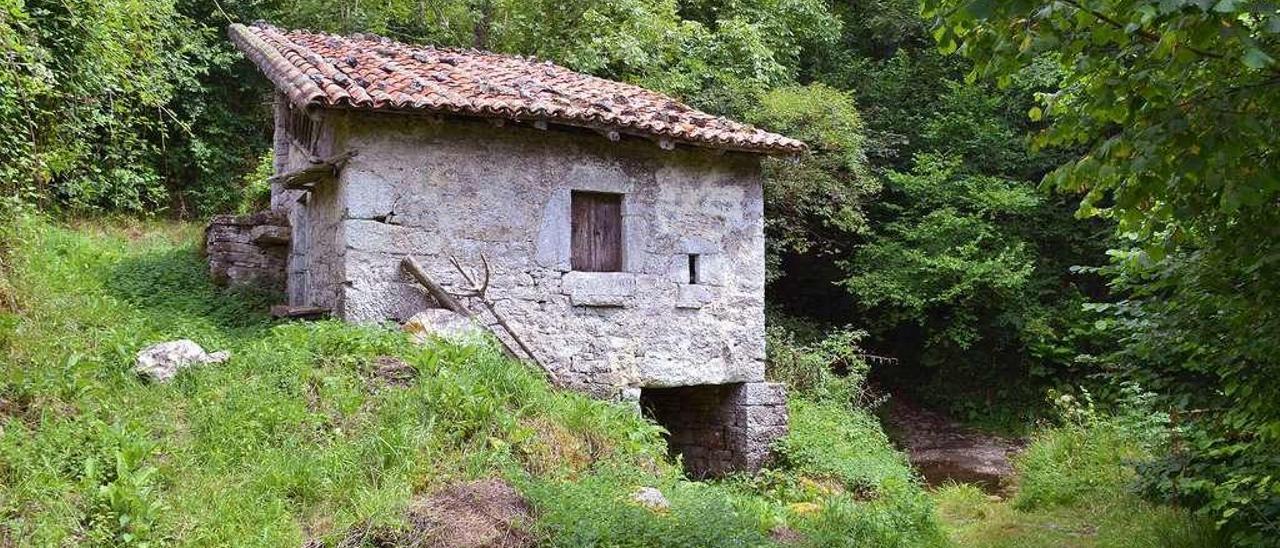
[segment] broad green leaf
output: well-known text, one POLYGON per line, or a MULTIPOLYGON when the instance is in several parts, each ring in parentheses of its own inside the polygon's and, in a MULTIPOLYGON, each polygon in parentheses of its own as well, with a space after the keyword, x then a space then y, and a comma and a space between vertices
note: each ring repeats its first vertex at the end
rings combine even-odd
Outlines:
POLYGON ((1260 49, 1256 48, 1247 48, 1243 57, 1243 61, 1246 66, 1255 69, 1260 69, 1268 66, 1274 63, 1274 59, 1260 49))

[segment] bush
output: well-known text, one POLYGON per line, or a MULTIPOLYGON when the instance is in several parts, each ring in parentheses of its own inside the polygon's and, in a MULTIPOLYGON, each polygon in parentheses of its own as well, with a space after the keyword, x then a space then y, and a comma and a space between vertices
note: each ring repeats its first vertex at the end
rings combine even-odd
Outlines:
POLYGON ((904 455, 891 449, 892 445, 880 426, 878 419, 869 413, 860 410, 851 412, 848 408, 837 404, 814 402, 801 397, 792 399, 789 408, 791 418, 789 434, 777 443, 775 449, 781 467, 809 476, 836 479, 849 491, 872 497, 885 493, 914 490, 919 484, 904 455))
POLYGON ((874 416, 863 410, 852 410, 845 404, 814 402, 798 396, 790 401, 791 432, 775 445, 779 469, 793 476, 795 484, 782 489, 757 489, 786 503, 817 502, 824 511, 801 515, 798 526, 815 546, 928 546, 942 544, 942 534, 934 515, 933 505, 925 494, 922 485, 902 454, 894 449, 874 416))
POLYGON ((242 187, 242 195, 235 211, 240 214, 246 214, 264 210, 270 208, 271 202, 271 191, 269 179, 273 174, 274 168, 274 153, 269 150, 260 157, 257 165, 252 172, 246 175, 242 187))
POLYGON ((870 403, 871 395, 865 385, 869 367, 858 344, 866 333, 846 328, 838 329, 822 334, 790 322, 779 313, 773 313, 766 331, 766 342, 768 357, 766 375, 770 380, 786 384, 793 393, 815 400, 840 402, 853 406, 862 406, 870 403))
POLYGON ((1111 415, 1098 410, 1089 391, 1083 391, 1080 399, 1067 394, 1056 394, 1050 399, 1058 409, 1062 425, 1056 428, 1042 430, 1034 436, 1030 445, 1014 462, 1021 476, 1015 506, 1024 509, 1076 504, 1086 500, 1130 490, 1136 478, 1134 465, 1165 448, 1169 433, 1169 417, 1152 409, 1152 395, 1131 384, 1122 386, 1117 407, 1111 415))

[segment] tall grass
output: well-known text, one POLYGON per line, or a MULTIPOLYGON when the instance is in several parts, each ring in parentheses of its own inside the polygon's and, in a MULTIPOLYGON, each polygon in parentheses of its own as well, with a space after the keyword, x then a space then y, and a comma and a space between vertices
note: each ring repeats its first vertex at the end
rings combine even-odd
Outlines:
POLYGON ((1161 449, 1166 440, 1168 417, 1151 408, 1149 396, 1134 386, 1125 386, 1113 410, 1106 412, 1097 409, 1087 391, 1079 399, 1065 394, 1052 398, 1061 418, 1058 424, 1044 426, 1035 432, 1026 450, 1014 460, 1018 481, 1017 490, 1010 501, 994 500, 971 485, 950 485, 935 493, 940 513, 956 543, 997 547, 1078 546, 1174 548, 1209 548, 1223 545, 1223 540, 1211 524, 1186 511, 1144 500, 1134 492, 1135 465, 1161 449))

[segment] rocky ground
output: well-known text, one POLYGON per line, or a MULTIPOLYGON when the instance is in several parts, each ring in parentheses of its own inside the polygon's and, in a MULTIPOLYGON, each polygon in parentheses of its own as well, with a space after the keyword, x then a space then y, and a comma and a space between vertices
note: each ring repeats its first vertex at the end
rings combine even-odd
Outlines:
POLYGON ((910 462, 932 487, 951 481, 976 484, 989 493, 1002 493, 1011 489, 1014 472, 1010 458, 1022 449, 1024 442, 979 431, 965 426, 938 412, 924 408, 906 398, 896 396, 890 400, 882 414, 888 432, 898 446, 907 453, 910 462))

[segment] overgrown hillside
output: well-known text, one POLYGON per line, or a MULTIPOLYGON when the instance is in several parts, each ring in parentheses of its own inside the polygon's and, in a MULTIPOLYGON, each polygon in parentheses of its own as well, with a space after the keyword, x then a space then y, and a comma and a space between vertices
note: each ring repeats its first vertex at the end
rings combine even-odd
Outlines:
POLYGON ((198 228, 183 223, 89 222, 67 227, 25 217, 4 233, 11 303, 0 309, 0 545, 203 545, 299 546, 309 539, 329 546, 396 542, 430 533, 405 513, 415 500, 469 479, 499 477, 515 485, 532 506, 532 519, 519 527, 533 541, 556 545, 758 546, 782 539, 806 545, 927 546, 945 543, 931 500, 869 414, 831 403, 793 400, 793 433, 780 445, 780 466, 755 478, 738 477, 709 483, 685 481, 667 457, 659 430, 626 407, 553 390, 535 373, 504 358, 489 345, 460 346, 440 343, 417 347, 392 327, 355 327, 336 322, 276 323, 263 314, 270 296, 221 292, 209 284, 196 250, 198 228), (230 350, 230 361, 186 370, 168 385, 147 383, 131 372, 135 353, 149 343, 190 337, 208 350, 230 350), (653 511, 629 500, 637 487, 657 487, 671 502, 668 510, 653 511), (380 375, 378 357, 397 357, 417 372, 406 382, 380 375))

